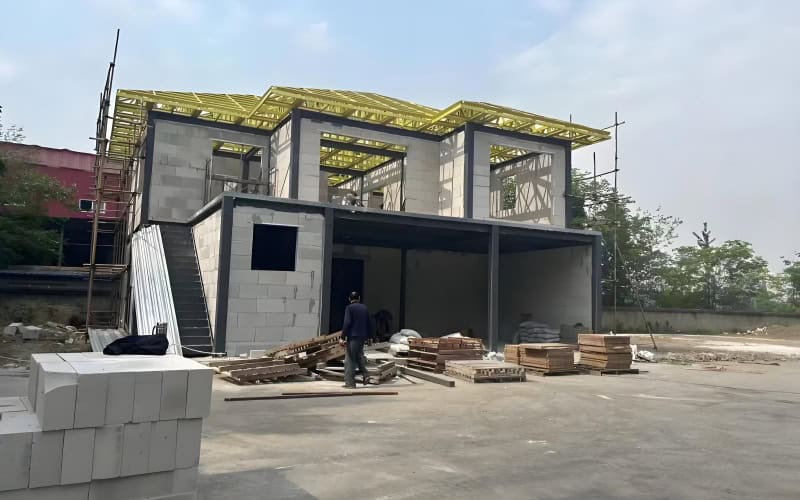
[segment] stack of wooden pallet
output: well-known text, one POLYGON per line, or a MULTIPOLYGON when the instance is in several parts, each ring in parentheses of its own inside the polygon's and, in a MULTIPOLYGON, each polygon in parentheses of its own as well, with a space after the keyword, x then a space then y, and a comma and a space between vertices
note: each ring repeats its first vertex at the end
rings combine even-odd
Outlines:
POLYGON ((485 351, 481 339, 462 337, 447 337, 445 338, 408 338, 409 346, 407 366, 440 373, 444 371, 446 361, 463 360, 481 360, 485 351))
POLYGON ((305 368, 313 368, 319 363, 324 363, 330 361, 344 358, 345 354, 345 348, 339 344, 341 337, 341 332, 337 332, 333 334, 317 337, 307 340, 284 345, 271 349, 265 353, 265 357, 276 359, 281 359, 288 363, 296 363, 305 368))
POLYGON ((282 360, 278 360, 267 358, 257 358, 255 359, 241 359, 210 361, 208 366, 214 369, 217 373, 234 382, 241 384, 254 383, 266 381, 274 381, 295 375, 308 375, 308 370, 295 363, 286 363, 282 360))
POLYGON ((497 361, 471 360, 464 360, 462 361, 446 361, 445 374, 451 376, 462 378, 476 383, 483 382, 522 382, 526 380, 525 368, 514 364, 497 361))
MULTIPOLYGON (((397 375, 398 370, 394 361, 382 362, 376 365, 370 364, 367 365, 367 370, 372 383, 376 384, 380 384, 392 379, 397 375)), ((344 380, 344 367, 328 367, 315 369, 323 378, 334 380, 344 380)), ((360 380, 360 375, 357 375, 357 381, 360 380)))
POLYGON ((505 362, 520 365, 520 350, 518 344, 508 344, 504 346, 504 358, 505 362))
POLYGON ((574 364, 573 353, 573 346, 567 344, 553 343, 541 343, 537 344, 519 344, 520 361, 519 364, 545 375, 549 374, 568 373, 572 373, 576 372, 574 364))
POLYGON ((579 334, 578 339, 580 358, 579 364, 583 367, 604 370, 630 370, 632 359, 629 336, 617 335, 589 334, 579 334))

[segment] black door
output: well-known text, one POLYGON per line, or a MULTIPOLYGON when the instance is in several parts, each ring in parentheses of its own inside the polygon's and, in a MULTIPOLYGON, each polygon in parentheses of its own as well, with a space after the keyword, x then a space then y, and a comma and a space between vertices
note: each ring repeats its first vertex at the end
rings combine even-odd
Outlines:
POLYGON ((351 292, 356 291, 363 295, 364 263, 362 260, 341 258, 334 258, 332 262, 330 310, 330 332, 335 332, 341 330, 343 323, 345 309, 349 302, 348 297, 351 292))

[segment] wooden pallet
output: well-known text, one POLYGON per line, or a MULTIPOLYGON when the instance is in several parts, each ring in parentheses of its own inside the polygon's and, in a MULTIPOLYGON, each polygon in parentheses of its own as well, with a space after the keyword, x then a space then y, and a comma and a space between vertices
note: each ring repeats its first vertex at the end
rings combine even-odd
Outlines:
POLYGON ((542 370, 542 369, 526 367, 526 373, 538 376, 549 376, 572 375, 576 375, 581 373, 581 371, 577 369, 565 370, 558 371, 542 370))
POLYGON ((233 369, 219 373, 223 376, 237 383, 250 383, 266 381, 274 381, 295 375, 306 375, 309 371, 294 363, 277 365, 270 364, 259 367, 252 367, 233 369))
POLYGON ((446 361, 445 375, 458 377, 464 379, 469 380, 475 383, 482 382, 520 382, 525 381, 526 377, 524 368, 513 364, 496 361, 472 360, 464 360, 460 361, 446 361))
POLYGON ((635 368, 621 369, 601 369, 583 365, 577 365, 581 372, 599 376, 606 375, 640 374, 640 370, 635 368))

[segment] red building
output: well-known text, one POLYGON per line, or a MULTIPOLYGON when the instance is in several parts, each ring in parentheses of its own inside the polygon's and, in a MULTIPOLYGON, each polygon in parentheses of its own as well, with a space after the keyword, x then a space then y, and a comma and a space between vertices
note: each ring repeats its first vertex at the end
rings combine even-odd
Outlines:
MULTIPOLYGON (((58 180, 66 187, 75 189, 75 206, 69 207, 56 203, 50 203, 46 214, 53 219, 50 226, 61 231, 62 241, 59 264, 65 266, 81 266, 89 261, 89 254, 91 243, 91 227, 93 215, 95 193, 94 154, 39 146, 5 142, 0 141, 0 153, 20 159, 35 167, 43 174, 58 180)), ((98 248, 98 263, 111 262, 111 235, 101 233, 98 248)), ((100 215, 103 220, 111 220, 117 217, 120 207, 113 203, 109 204, 104 203, 100 215)), ((106 177, 106 182, 116 183, 116 175, 106 177)))

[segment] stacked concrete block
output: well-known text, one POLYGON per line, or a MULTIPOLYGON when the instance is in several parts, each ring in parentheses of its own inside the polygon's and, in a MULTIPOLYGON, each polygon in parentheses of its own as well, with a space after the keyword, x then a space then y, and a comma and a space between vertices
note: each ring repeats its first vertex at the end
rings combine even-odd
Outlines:
POLYGON ((204 205, 206 165, 212 158, 213 140, 263 147, 265 151, 269 146, 269 136, 215 128, 212 124, 206 125, 187 124, 157 119, 155 123, 152 174, 150 182, 149 217, 153 220, 169 222, 185 222, 204 205))
POLYGON ((71 354, 36 354, 32 356, 29 397, 5 398, 0 403, 0 499, 153 499, 160 498, 189 499, 195 497, 203 418, 209 414, 213 370, 193 361, 177 356, 107 356, 97 353, 75 353, 71 354))
POLYGON ((284 343, 313 337, 319 333, 319 314, 322 273, 322 241, 324 230, 324 219, 321 214, 296 212, 253 207, 239 206, 234 208, 231 250, 236 249, 239 255, 232 255, 231 261, 226 338, 226 350, 231 354, 235 355, 284 343), (257 224, 271 224, 298 227, 295 267, 294 271, 251 270, 253 226, 257 224))

